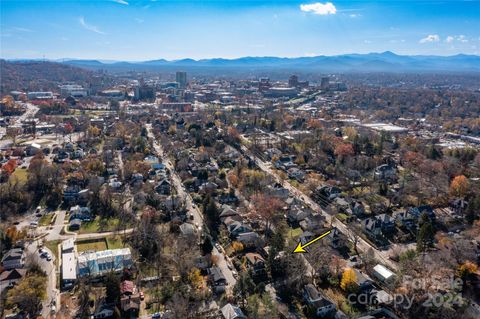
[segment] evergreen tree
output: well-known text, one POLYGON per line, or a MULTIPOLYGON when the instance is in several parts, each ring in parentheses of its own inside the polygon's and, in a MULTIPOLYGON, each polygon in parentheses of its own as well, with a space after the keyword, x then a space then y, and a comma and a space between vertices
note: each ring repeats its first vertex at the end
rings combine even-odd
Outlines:
POLYGON ((426 250, 427 248, 432 247, 435 233, 434 230, 432 223, 429 221, 423 224, 420 228, 417 238, 417 251, 422 252, 426 250))
POLYGON ((112 272, 111 272, 106 275, 105 280, 106 294, 106 298, 107 302, 112 303, 118 303, 120 299, 120 280, 116 274, 112 272))
POLYGON ((202 244, 201 248, 204 255, 206 255, 211 253, 213 249, 213 246, 211 242, 210 238, 206 237, 203 243, 202 244))

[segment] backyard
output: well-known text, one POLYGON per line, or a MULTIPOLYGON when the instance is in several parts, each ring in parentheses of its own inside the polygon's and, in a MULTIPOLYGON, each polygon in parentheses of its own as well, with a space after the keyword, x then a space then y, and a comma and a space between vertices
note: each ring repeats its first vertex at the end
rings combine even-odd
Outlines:
POLYGON ((110 249, 118 249, 126 247, 123 243, 122 237, 118 236, 110 236, 94 239, 89 239, 78 241, 76 242, 78 254, 85 251, 100 251, 110 249))
MULTIPOLYGON (((80 234, 91 233, 97 233, 114 231, 119 229, 120 221, 118 218, 100 218, 98 215, 93 221, 89 222, 83 222, 78 233, 80 234)), ((124 229, 121 227, 120 225, 120 229, 124 229)), ((127 229, 129 226, 127 224, 127 229)))

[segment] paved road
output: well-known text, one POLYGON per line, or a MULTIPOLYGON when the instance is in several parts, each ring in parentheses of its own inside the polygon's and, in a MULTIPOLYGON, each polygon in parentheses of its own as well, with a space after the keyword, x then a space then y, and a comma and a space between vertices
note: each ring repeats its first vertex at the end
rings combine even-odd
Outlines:
POLYGON ((45 318, 50 318, 51 310, 51 304, 53 300, 58 307, 60 300, 60 296, 59 292, 56 288, 57 275, 55 266, 53 261, 57 258, 53 254, 48 248, 44 247, 43 249, 49 252, 52 257, 52 261, 49 261, 45 258, 41 258, 38 251, 38 241, 34 241, 25 247, 25 251, 27 262, 30 261, 37 263, 46 274, 47 276, 47 298, 43 303, 42 316, 45 318))
MULTIPOLYGON (((291 192, 291 194, 295 195, 311 207, 315 211, 321 213, 326 219, 328 223, 337 228, 349 238, 354 238, 354 233, 345 224, 334 218, 326 212, 315 202, 308 196, 292 185, 287 181, 282 181, 276 173, 272 170, 271 166, 259 158, 255 156, 244 146, 242 146, 241 150, 250 157, 255 160, 256 163, 259 168, 266 173, 272 176, 281 184, 291 192)), ((392 261, 388 258, 388 252, 379 250, 360 237, 359 236, 357 244, 358 251, 366 252, 370 249, 372 249, 376 258, 386 266, 396 271, 398 268, 397 264, 392 261)))
MULTIPOLYGON (((30 103, 23 103, 23 105, 26 109, 26 111, 21 115, 17 117, 12 117, 10 123, 10 125, 17 124, 19 124, 23 121, 30 118, 33 118, 39 109, 38 107, 30 103)), ((3 141, 0 142, 0 148, 7 146, 10 141, 8 138, 7 140, 3 141)), ((4 137, 6 133, 6 129, 2 128, 0 131, 0 140, 4 137)))
MULTIPOLYGON (((162 146, 157 141, 152 131, 151 125, 147 124, 148 137, 153 141, 153 146, 157 155, 162 158, 164 163, 171 173, 172 182, 179 196, 185 200, 187 209, 193 216, 194 223, 200 225, 205 225, 204 219, 202 214, 198 208, 193 202, 191 195, 187 192, 186 192, 184 187, 170 160, 165 155, 162 146)), ((215 246, 212 254, 220 256, 217 265, 221 270, 225 277, 228 285, 227 290, 231 291, 236 283, 236 280, 233 275, 232 270, 229 269, 227 261, 223 253, 218 251, 218 250, 215 246)))

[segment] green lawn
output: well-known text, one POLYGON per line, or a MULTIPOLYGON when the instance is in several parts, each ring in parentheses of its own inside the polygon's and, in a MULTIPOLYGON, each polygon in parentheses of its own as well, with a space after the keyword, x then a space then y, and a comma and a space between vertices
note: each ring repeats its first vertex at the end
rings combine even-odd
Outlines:
POLYGON ((99 251, 106 250, 107 248, 107 243, 105 238, 100 238, 98 239, 91 239, 81 241, 77 241, 76 244, 78 253, 91 250, 94 251, 99 251))
POLYGON ((105 250, 110 249, 118 249, 126 247, 127 245, 124 246, 121 236, 108 236, 103 238, 92 239, 80 240, 76 242, 77 249, 78 253, 90 250, 97 251, 105 250))
POLYGON ((124 245, 121 237, 119 236, 108 236, 110 237, 106 237, 106 240, 108 249, 117 249, 124 248, 124 245))
POLYGON ((18 182, 21 184, 25 184, 27 181, 28 177, 28 173, 26 168, 18 168, 17 167, 11 176, 13 177, 13 176, 17 178, 18 182))
POLYGON ((53 241, 49 241, 44 243, 45 247, 47 247, 52 253, 54 257, 55 255, 55 263, 58 259, 58 245, 63 241, 59 240, 55 240, 53 241))
POLYGON ((46 214, 41 217, 39 221, 39 225, 42 226, 49 226, 52 221, 55 215, 54 213, 49 213, 51 214, 46 214))
POLYGON ((82 224, 79 231, 80 234, 90 233, 107 232, 116 230, 120 222, 121 221, 117 218, 102 218, 98 216, 94 220, 90 222, 86 222, 82 223, 82 224))
POLYGON ((300 236, 303 232, 303 230, 299 227, 294 229, 289 229, 288 234, 288 239, 294 239, 300 236))

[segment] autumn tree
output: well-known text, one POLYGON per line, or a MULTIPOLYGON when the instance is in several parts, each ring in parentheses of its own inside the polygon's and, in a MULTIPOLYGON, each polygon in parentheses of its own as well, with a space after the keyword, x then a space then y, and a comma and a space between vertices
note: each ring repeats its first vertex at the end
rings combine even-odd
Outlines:
POLYGON ((230 143, 234 145, 239 145, 240 143, 240 135, 238 131, 235 127, 229 126, 227 129, 227 135, 224 139, 228 142, 226 143, 230 143))
POLYGON ((8 291, 6 303, 7 309, 15 306, 24 311, 31 317, 35 317, 40 310, 40 306, 42 302, 46 297, 46 281, 45 277, 39 274, 30 274, 24 278, 13 288, 8 291))
POLYGON ((358 287, 356 281, 356 275, 355 271, 351 268, 346 268, 342 274, 341 282, 340 283, 340 287, 345 291, 350 292, 354 292, 358 287))
POLYGON ((344 162, 346 158, 354 156, 355 154, 353 147, 353 145, 349 143, 340 143, 342 144, 338 144, 335 148, 335 154, 341 163, 343 163, 344 162))
POLYGON ((457 273, 461 279, 465 280, 471 275, 477 272, 478 268, 478 266, 474 263, 470 261, 466 261, 458 267, 457 272, 457 273))
POLYGON ((462 198, 464 198, 466 195, 469 189, 469 183, 467 178, 463 175, 460 175, 455 177, 452 181, 450 185, 450 192, 451 196, 462 198))
MULTIPOLYGON (((37 201, 41 200, 45 195, 47 198, 52 196, 57 198, 56 204, 58 205, 58 195, 61 194, 63 178, 61 169, 55 164, 51 164, 44 158, 43 154, 39 153, 32 159, 28 168, 28 180, 27 185, 29 190, 33 192, 37 201)), ((55 200, 54 202, 51 204, 55 204, 55 200)))
POLYGON ((188 279, 192 287, 193 287, 196 289, 200 289, 204 286, 205 282, 204 278, 201 274, 200 269, 193 267, 188 274, 188 279))
POLYGON ((270 226, 271 222, 275 219, 275 215, 280 212, 284 205, 282 201, 279 198, 267 195, 263 193, 259 193, 251 197, 251 201, 253 206, 252 209, 253 214, 259 217, 264 221, 265 225, 265 232, 270 231, 270 226))

